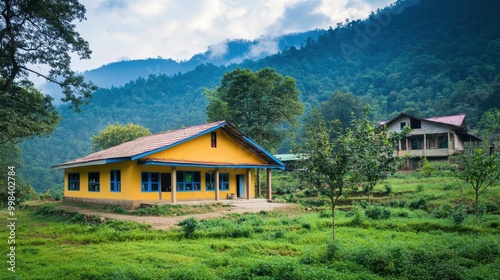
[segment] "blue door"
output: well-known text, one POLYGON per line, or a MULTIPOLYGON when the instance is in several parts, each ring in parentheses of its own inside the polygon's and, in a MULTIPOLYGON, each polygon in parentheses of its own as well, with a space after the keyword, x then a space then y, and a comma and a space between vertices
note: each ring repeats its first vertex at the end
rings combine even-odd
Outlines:
POLYGON ((246 195, 244 195, 245 175, 237 175, 237 196, 238 198, 242 198, 246 195))

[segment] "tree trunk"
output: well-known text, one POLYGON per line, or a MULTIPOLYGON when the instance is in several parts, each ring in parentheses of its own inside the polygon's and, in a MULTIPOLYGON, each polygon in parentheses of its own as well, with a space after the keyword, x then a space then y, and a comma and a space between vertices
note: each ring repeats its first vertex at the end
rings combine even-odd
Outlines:
POLYGON ((332 234, 333 242, 335 242, 335 205, 332 200, 332 234))
POLYGON ((478 219, 479 213, 478 209, 479 205, 478 206, 479 198, 479 188, 476 188, 475 191, 475 214, 476 224, 478 223, 478 219))

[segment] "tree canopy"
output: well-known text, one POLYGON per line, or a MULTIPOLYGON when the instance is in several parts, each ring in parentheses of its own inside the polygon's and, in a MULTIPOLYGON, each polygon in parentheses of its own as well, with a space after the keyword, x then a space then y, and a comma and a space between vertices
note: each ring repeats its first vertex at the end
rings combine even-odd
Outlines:
POLYGON ((62 88, 64 96, 62 101, 71 103, 77 111, 80 105, 88 101, 96 87, 85 81, 71 69, 71 53, 76 53, 80 59, 89 59, 91 53, 88 43, 76 32, 73 21, 77 20, 81 21, 85 19, 85 8, 76 0, 50 0, 22 1, 6 0, 0 2, 0 92, 2 116, 9 116, 19 115, 28 116, 29 121, 6 123, 3 117, 1 126, 9 126, 9 130, 2 130, 2 141, 33 136, 41 136, 50 133, 54 127, 56 120, 50 98, 41 96, 30 87, 34 84, 29 80, 29 75, 35 75, 57 84, 62 88), (40 71, 40 66, 49 68, 47 73, 40 71), (35 127, 35 122, 39 122, 39 127, 35 127))
POLYGON ((139 125, 130 123, 123 125, 118 122, 115 125, 111 124, 97 134, 92 137, 92 147, 93 151, 97 151, 106 149, 120 144, 126 142, 136 139, 143 136, 150 135, 151 133, 148 128, 145 128, 139 125))
POLYGON ((237 69, 225 73, 217 89, 204 91, 210 101, 207 107, 207 113, 209 121, 228 120, 265 148, 274 151, 279 147, 288 132, 287 126, 296 124, 296 118, 304 111, 304 106, 299 100, 300 91, 296 87, 295 80, 289 76, 284 77, 271 68, 264 68, 255 72, 248 69, 237 69))

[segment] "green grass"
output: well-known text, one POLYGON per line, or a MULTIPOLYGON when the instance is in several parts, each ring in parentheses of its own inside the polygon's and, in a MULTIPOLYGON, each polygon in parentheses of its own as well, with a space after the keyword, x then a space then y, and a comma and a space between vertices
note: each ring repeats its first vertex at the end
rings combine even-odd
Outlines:
MULTIPOLYGON (((200 221, 193 235, 187 239, 180 228, 166 231, 158 231, 146 226, 122 221, 108 221, 104 223, 89 222, 77 214, 56 212, 50 206, 36 210, 20 210, 16 212, 18 227, 16 242, 16 274, 11 274, 5 267, 0 274, 0 279, 374 279, 500 279, 500 214, 485 211, 478 224, 470 213, 461 224, 455 223, 450 213, 460 199, 460 191, 446 186, 455 181, 444 177, 418 178, 413 174, 397 176, 386 181, 393 189, 390 199, 379 206, 390 214, 372 219, 366 216, 366 210, 361 207, 349 212, 340 212, 337 216, 337 243, 331 243, 331 218, 327 212, 312 212, 294 215, 265 211, 255 214, 232 214, 223 218, 200 221), (427 209, 412 209, 409 204, 425 196, 427 209), (442 207, 440 215, 435 212, 444 202, 451 207, 442 207), (420 193, 415 188, 417 184, 426 185, 420 193), (407 201, 406 206, 402 205, 401 201, 407 201)), ((484 194, 484 202, 497 203, 500 194, 497 186, 484 194)), ((0 235, 4 241, 8 233, 5 226, 0 228, 0 235)), ((6 221, 7 212, 1 211, 0 219, 6 221)), ((7 251, 2 245, 2 255, 6 257, 7 251)), ((469 191, 463 188, 462 195, 468 195, 469 191)), ((379 191, 385 189, 381 184, 379 191)))

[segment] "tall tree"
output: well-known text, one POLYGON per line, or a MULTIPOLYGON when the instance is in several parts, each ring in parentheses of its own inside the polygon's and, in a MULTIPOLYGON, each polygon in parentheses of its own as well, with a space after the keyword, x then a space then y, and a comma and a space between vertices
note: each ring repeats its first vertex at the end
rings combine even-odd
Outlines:
POLYGON ((76 53, 80 59, 89 59, 91 53, 88 44, 75 29, 73 21, 77 20, 81 21, 85 19, 85 8, 76 0, 34 0, 30 1, 16 0, 2 0, 0 4, 0 99, 9 101, 0 103, 0 110, 6 115, 30 115, 32 120, 39 118, 40 127, 36 129, 25 129, 22 123, 7 124, 13 128, 6 132, 2 132, 2 141, 17 139, 50 133, 54 127, 50 125, 53 121, 52 115, 54 111, 49 98, 41 98, 29 88, 33 85, 29 79, 29 75, 36 75, 59 85, 62 89, 64 96, 61 101, 70 102, 76 110, 80 110, 80 105, 87 102, 96 87, 90 83, 86 82, 71 69, 71 53, 76 53), (47 73, 37 70, 49 67, 47 73), (8 133, 15 130, 14 134, 8 133))
MULTIPOLYGON (((235 125, 260 145, 269 150, 275 151, 290 131, 289 126, 296 126, 296 118, 304 111, 304 106, 299 100, 300 91, 296 87, 295 80, 288 76, 284 77, 271 68, 264 68, 255 72, 248 69, 242 69, 238 68, 223 75, 220 86, 213 90, 206 89, 205 94, 209 100, 207 108, 207 114, 210 121, 227 120, 235 125)), ((259 171, 257 177, 257 192, 260 196, 259 171)))
POLYGON ((347 93, 337 90, 325 101, 321 103, 321 112, 326 122, 330 122, 337 119, 339 120, 343 128, 348 127, 355 118, 361 116, 363 111, 363 107, 362 102, 358 99, 351 93, 347 93))
POLYGON ((92 137, 92 147, 93 151, 97 151, 106 149, 138 138, 144 136, 151 134, 150 130, 139 125, 130 123, 123 125, 118 122, 115 125, 111 124, 97 134, 92 137))

